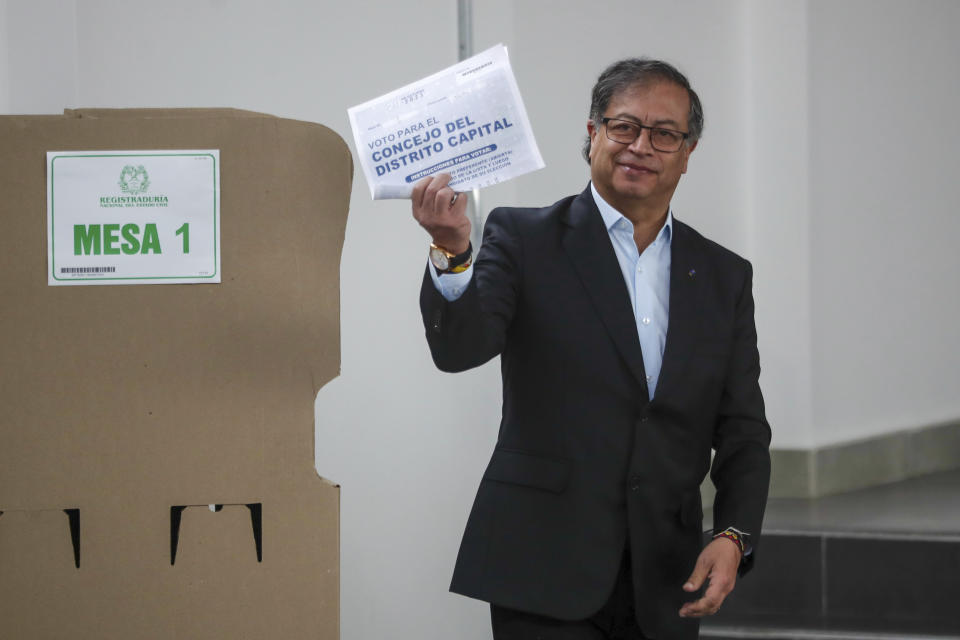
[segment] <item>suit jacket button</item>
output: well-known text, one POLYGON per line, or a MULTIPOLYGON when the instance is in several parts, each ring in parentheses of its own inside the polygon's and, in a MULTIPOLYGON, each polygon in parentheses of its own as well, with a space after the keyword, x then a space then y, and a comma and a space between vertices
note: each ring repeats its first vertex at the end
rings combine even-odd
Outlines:
POLYGON ((633 475, 630 480, 630 490, 635 492, 639 490, 641 486, 641 478, 637 475, 633 475))

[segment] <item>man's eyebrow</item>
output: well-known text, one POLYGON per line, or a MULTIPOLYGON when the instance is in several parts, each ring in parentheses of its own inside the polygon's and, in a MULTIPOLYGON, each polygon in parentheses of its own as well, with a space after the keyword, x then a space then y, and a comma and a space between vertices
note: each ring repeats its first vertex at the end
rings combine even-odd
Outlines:
MULTIPOLYGON (((651 125, 644 125, 647 126, 652 126, 668 128, 672 128, 680 130, 681 124, 669 118, 654 121, 651 125)), ((640 119, 629 113, 624 113, 622 112, 609 117, 616 119, 625 120, 638 123, 639 124, 644 124, 640 119)))

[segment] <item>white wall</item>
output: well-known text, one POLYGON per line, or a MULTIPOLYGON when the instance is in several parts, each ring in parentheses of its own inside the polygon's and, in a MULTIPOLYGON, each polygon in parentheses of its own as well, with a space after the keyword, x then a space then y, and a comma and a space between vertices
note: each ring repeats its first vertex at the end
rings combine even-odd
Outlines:
POLYGON ((7 0, 0 0, 0 114, 9 113, 9 68, 8 61, 9 39, 7 33, 7 0))
POLYGON ((739 5, 745 34, 739 43, 746 79, 743 101, 744 124, 741 137, 747 168, 742 188, 746 200, 747 256, 753 261, 758 340, 763 370, 762 383, 770 422, 774 428, 774 446, 782 448, 811 448, 814 444, 811 411, 811 319, 809 205, 809 143, 807 3, 801 0, 773 2, 748 0, 739 5))
POLYGON ((502 2, 478 6, 477 46, 506 41, 547 168, 513 183, 515 189, 504 198, 484 193, 484 207, 508 203, 542 205, 584 188, 589 177, 588 167, 579 155, 589 106, 589 90, 603 66, 620 57, 647 54, 670 60, 688 74, 706 106, 706 131, 674 200, 675 214, 712 238, 754 261, 756 269, 755 293, 768 413, 775 427, 775 447, 811 447, 809 267, 807 181, 806 3, 798 0, 773 3, 750 0, 735 3, 686 0, 667 4, 612 1, 599 6, 573 0, 526 0, 520 3, 502 2))
MULTIPOLYGON (((955 161, 950 154, 960 134, 954 114, 960 106, 955 70, 960 5, 950 0, 915 3, 873 0, 682 0, 669 3, 613 1, 600 5, 572 0, 491 0, 475 2, 475 50, 506 42, 547 169, 482 192, 482 209, 501 204, 546 204, 585 187, 589 169, 579 156, 592 84, 602 67, 619 56, 649 54, 672 61, 688 74, 706 105, 707 128, 674 201, 677 216, 753 261, 764 387, 776 447, 809 447, 960 416, 958 361, 957 231, 955 161), (920 142, 903 144, 908 131, 920 142)), ((429 360, 416 301, 428 243, 402 201, 371 202, 363 176, 356 175, 341 269, 342 373, 317 398, 317 468, 342 485, 342 625, 344 638, 489 638, 487 607, 446 592, 459 539, 477 482, 494 442, 500 410, 497 362, 457 376, 438 373, 429 360)), ((66 106, 231 106, 322 122, 352 143, 345 109, 452 63, 457 55, 456 0, 387 2, 177 0, 161 3, 76 0, 0 0, 0 112, 58 113, 66 106)))
POLYGON ((77 40, 75 3, 64 0, 36 0, 32 2, 21 0, 8 0, 6 16, 7 28, 4 40, 7 50, 8 67, 7 74, 7 107, 9 113, 58 113, 66 106, 74 106, 77 98, 77 40))
POLYGON ((813 305, 813 421, 816 443, 825 444, 960 417, 960 251, 956 248, 960 230, 957 150, 960 146, 960 84, 958 80, 960 4, 952 0, 901 2, 893 0, 822 1, 810 3, 810 50, 811 250, 813 305))

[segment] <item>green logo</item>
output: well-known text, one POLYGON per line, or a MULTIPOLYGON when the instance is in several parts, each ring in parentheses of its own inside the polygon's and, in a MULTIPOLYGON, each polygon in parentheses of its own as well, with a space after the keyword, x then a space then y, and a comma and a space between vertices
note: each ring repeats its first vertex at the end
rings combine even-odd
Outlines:
POLYGON ((146 192, 150 184, 149 177, 143 165, 126 165, 122 169, 118 183, 123 193, 131 195, 141 194, 146 192))

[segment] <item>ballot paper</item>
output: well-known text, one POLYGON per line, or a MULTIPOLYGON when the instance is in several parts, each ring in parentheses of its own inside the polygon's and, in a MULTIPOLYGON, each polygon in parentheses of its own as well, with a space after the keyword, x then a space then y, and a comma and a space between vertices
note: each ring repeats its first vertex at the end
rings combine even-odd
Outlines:
POLYGON ((505 45, 499 45, 430 76, 348 110, 357 151, 373 199, 409 198, 415 183, 424 177, 441 173, 451 173, 451 186, 458 191, 466 191, 499 183, 544 167, 509 61, 505 45))

